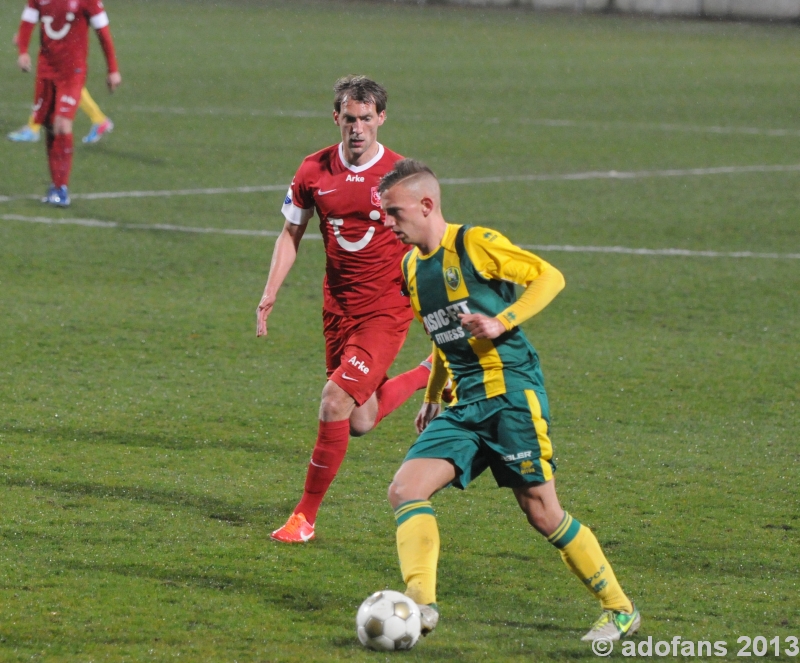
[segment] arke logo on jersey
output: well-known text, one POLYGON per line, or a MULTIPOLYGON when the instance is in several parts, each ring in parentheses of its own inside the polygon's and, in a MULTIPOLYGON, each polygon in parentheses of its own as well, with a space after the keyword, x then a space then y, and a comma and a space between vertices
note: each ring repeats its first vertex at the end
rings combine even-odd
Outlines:
POLYGON ((365 178, 357 175, 352 175, 348 174, 346 178, 346 182, 359 182, 363 183, 365 180, 365 178))
POLYGON ((445 270, 444 275, 445 281, 451 290, 456 291, 461 283, 461 274, 459 268, 454 266, 450 266, 445 270))

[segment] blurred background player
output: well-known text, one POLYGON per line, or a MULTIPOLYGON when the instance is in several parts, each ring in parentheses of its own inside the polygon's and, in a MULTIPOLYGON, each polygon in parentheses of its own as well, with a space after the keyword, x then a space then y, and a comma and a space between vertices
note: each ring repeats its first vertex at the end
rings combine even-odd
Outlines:
POLYGON ((336 82, 333 118, 341 133, 341 142, 308 156, 298 169, 282 207, 285 225, 275 244, 266 287, 257 310, 257 337, 267 335, 267 319, 273 309, 277 294, 295 260, 299 243, 315 210, 319 218, 326 254, 323 315, 328 380, 322 392, 317 439, 307 472, 303 496, 285 525, 271 533, 274 540, 287 543, 304 543, 314 538, 317 511, 346 454, 350 434, 363 435, 410 397, 413 392, 426 386, 430 372, 429 361, 388 381, 387 373, 406 337, 412 316, 408 298, 402 291, 400 262, 407 249, 383 224, 378 187, 380 180, 401 157, 377 142, 377 131, 386 119, 387 93, 382 86, 363 76, 348 76, 336 82))
MULTIPOLYGON (((89 93, 87 87, 82 87, 79 107, 89 118, 92 123, 89 133, 81 139, 83 143, 97 143, 104 134, 112 132, 114 127, 113 123, 102 111, 89 93)), ((35 122, 34 114, 32 112, 26 125, 16 131, 11 132, 6 136, 13 142, 39 142, 41 125, 35 122)), ((15 33, 11 41, 16 47, 18 44, 18 33, 15 33)))
POLYGON ((112 93, 121 82, 107 16, 101 0, 28 0, 22 15, 18 36, 18 65, 23 72, 31 71, 31 60, 28 49, 33 30, 37 23, 41 23, 40 48, 37 64, 34 111, 34 121, 45 128, 48 161, 52 182, 43 202, 61 207, 69 206, 68 186, 73 154, 72 125, 87 75, 88 27, 92 26, 97 33, 107 64, 107 85, 112 93))
POLYGON ((549 409, 538 354, 518 326, 545 308, 564 286, 564 277, 554 266, 515 245, 494 230, 448 224, 442 216, 438 181, 432 171, 420 162, 409 159, 398 162, 379 186, 387 224, 404 243, 416 246, 403 260, 402 267, 413 310, 434 342, 434 360, 428 388, 416 422, 420 435, 412 446, 389 488, 389 499, 396 514, 398 555, 407 595, 421 605, 423 633, 430 632, 437 624, 436 577, 440 543, 438 526, 429 497, 450 484, 462 489, 489 467, 499 487, 510 487, 530 524, 558 550, 567 566, 602 604, 603 613, 582 640, 617 640, 635 633, 642 618, 621 587, 594 534, 561 508, 555 489, 553 450, 549 435, 549 409), (453 381, 458 402, 440 415, 440 396, 449 372, 453 381), (513 284, 526 288, 517 300, 513 284))
MULTIPOLYGON (((85 86, 81 91, 79 107, 90 119, 92 123, 89 133, 82 138, 82 142, 90 144, 97 143, 104 135, 113 131, 114 125, 110 118, 105 115, 91 96, 85 86)), ((35 122, 34 114, 31 114, 27 124, 18 130, 11 132, 7 135, 8 139, 14 142, 37 142, 40 137, 41 125, 35 122)))

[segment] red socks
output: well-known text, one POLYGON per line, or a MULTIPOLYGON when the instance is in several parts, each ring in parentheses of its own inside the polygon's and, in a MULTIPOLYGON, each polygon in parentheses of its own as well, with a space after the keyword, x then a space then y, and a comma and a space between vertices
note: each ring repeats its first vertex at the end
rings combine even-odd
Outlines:
POLYGON ((330 422, 319 421, 318 436, 308 469, 303 496, 293 513, 303 513, 308 521, 313 525, 322 500, 336 475, 347 451, 350 425, 349 420, 330 422))
MULTIPOLYGON (((320 421, 317 439, 308 468, 303 495, 293 513, 303 513, 309 523, 314 524, 321 504, 326 493, 337 474, 348 448, 350 424, 349 420, 329 422, 320 421)), ((379 406, 375 424, 403 404, 414 392, 427 386, 430 370, 427 365, 421 365, 385 382, 376 392, 379 406)))
POLYGON ((47 139, 47 152, 50 170, 53 184, 57 187, 68 185, 72 163, 73 149, 73 134, 60 134, 54 136, 48 132, 47 139))
POLYGON ((403 404, 415 391, 426 388, 431 371, 428 366, 422 364, 387 381, 377 389, 376 394, 378 401, 378 411, 375 422, 375 426, 385 417, 403 404))

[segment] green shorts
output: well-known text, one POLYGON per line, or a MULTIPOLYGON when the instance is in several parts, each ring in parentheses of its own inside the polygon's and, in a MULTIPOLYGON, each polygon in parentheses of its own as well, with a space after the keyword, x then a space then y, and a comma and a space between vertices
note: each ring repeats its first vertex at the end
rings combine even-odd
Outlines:
POLYGON ((458 404, 446 410, 432 421, 412 446, 404 459, 435 458, 450 460, 456 467, 457 475, 452 485, 463 489, 489 466, 498 486, 513 488, 545 482, 552 479, 556 466, 552 458, 552 446, 549 436, 549 409, 545 389, 533 389, 508 393, 488 399, 462 405, 458 404))

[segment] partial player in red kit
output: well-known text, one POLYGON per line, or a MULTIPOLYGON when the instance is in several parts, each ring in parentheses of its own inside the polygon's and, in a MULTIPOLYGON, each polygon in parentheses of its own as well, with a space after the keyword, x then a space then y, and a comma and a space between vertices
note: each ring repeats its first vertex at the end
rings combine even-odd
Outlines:
POLYGON ((37 23, 41 23, 39 56, 37 64, 34 121, 45 126, 47 153, 52 183, 43 201, 63 208, 69 205, 68 183, 72 164, 73 146, 72 126, 87 74, 88 30, 89 24, 95 29, 105 55, 108 70, 107 85, 112 92, 121 84, 108 18, 101 0, 27 0, 18 34, 18 65, 23 72, 31 71, 31 60, 28 49, 33 30, 37 23))
POLYGON ((413 392, 426 386, 430 372, 430 362, 388 380, 387 373, 405 339, 413 315, 403 290, 400 262, 408 249, 384 226, 378 190, 380 180, 402 157, 377 142, 377 130, 386 121, 386 90, 364 76, 349 76, 336 81, 333 119, 340 130, 342 142, 307 157, 298 169, 283 205, 284 228, 275 245, 266 287, 257 311, 257 336, 267 335, 267 319, 274 306, 278 292, 296 258, 299 243, 315 210, 319 218, 327 257, 324 291, 323 320, 328 381, 322 392, 317 439, 308 469, 303 496, 285 525, 272 533, 273 540, 290 543, 305 543, 313 538, 317 511, 346 454, 350 434, 361 436, 409 398, 413 392))

